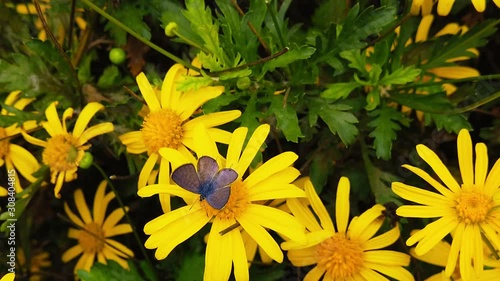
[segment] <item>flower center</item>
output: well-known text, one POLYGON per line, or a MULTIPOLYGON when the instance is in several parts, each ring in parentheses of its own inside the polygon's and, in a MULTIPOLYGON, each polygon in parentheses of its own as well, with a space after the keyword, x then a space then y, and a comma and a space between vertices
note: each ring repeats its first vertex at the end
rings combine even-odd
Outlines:
POLYGON ((85 230, 81 230, 78 240, 80 245, 83 249, 84 252, 91 253, 98 253, 102 251, 104 247, 105 241, 105 237, 103 229, 96 223, 93 222, 85 225, 85 230))
POLYGON ((169 109, 162 109, 159 111, 153 112, 144 118, 141 131, 145 143, 149 153, 156 153, 160 148, 165 147, 176 149, 182 144, 183 135, 182 122, 179 115, 169 109))
POLYGON ((239 179, 230 185, 231 193, 228 201, 224 208, 220 210, 215 209, 212 207, 204 200, 201 203, 207 214, 207 216, 211 217, 215 215, 222 220, 233 219, 237 219, 239 215, 243 213, 246 209, 250 203, 248 197, 248 193, 246 185, 239 179))
POLYGON ((8 138, 7 137, 7 133, 5 129, 4 128, 0 128, 0 159, 3 159, 8 155, 9 151, 9 145, 10 143, 8 138))
POLYGON ((42 154, 42 158, 44 163, 48 165, 52 170, 59 171, 66 171, 77 168, 80 162, 84 155, 84 151, 88 149, 91 145, 82 146, 78 146, 78 140, 69 133, 67 134, 56 135, 49 139, 48 138, 47 144, 42 154))
POLYGON ((326 274, 329 274, 333 280, 343 280, 357 273, 361 270, 363 263, 363 249, 360 242, 346 238, 344 234, 339 233, 335 233, 332 237, 324 241, 317 246, 314 253, 314 256, 317 261, 317 265, 326 269, 326 274))
POLYGON ((492 199, 487 197, 483 194, 479 193, 476 191, 463 191, 456 201, 457 203, 455 207, 457 211, 459 217, 467 224, 472 223, 476 223, 481 222, 485 220, 489 212, 493 207, 494 203, 492 199))

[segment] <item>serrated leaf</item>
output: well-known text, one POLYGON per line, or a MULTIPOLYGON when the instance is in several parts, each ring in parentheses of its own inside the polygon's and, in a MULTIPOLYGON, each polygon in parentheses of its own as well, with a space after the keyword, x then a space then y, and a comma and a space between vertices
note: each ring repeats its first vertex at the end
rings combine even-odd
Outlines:
POLYGON ((237 92, 229 94, 230 93, 225 93, 215 98, 210 100, 203 105, 202 108, 204 113, 206 114, 214 112, 220 111, 222 107, 226 106, 235 101, 239 99, 241 95, 237 92))
POLYGON ((210 85, 214 82, 213 78, 209 77, 201 76, 186 76, 185 79, 181 80, 182 81, 177 82, 177 91, 190 91, 199 89, 210 85))
POLYGON ((409 67, 405 67, 407 68, 402 67, 391 73, 384 76, 378 83, 380 85, 405 84, 414 81, 421 71, 420 69, 415 69, 414 65, 409 67))
POLYGON ((252 70, 247 68, 248 69, 242 69, 237 71, 233 71, 221 74, 219 77, 219 79, 223 81, 226 80, 237 78, 250 76, 252 74, 252 70))
POLYGON ((283 105, 283 99, 284 97, 280 95, 277 95, 272 97, 271 105, 269 111, 275 115, 277 120, 277 128, 282 131, 287 140, 297 143, 299 138, 304 136, 303 135, 300 128, 296 111, 294 110, 292 106, 287 104, 283 105))
POLYGON ((408 126, 410 120, 403 114, 395 108, 391 107, 385 107, 368 113, 368 115, 375 118, 367 124, 374 129, 369 135, 369 137, 374 138, 374 142, 373 146, 375 147, 377 157, 386 160, 391 158, 392 143, 397 137, 396 131, 399 131, 401 128, 400 124, 408 126))
MULTIPOLYGON (((201 37, 204 42, 204 47, 212 54, 205 54, 206 56, 213 57, 211 61, 217 61, 217 64, 210 64, 210 66, 222 65, 222 68, 209 68, 210 70, 217 71, 232 66, 230 61, 221 47, 219 40, 219 27, 217 22, 213 22, 210 8, 206 7, 203 0, 187 0, 185 3, 187 9, 182 11, 183 14, 191 24, 191 28, 197 35, 201 37)), ((203 65, 208 68, 204 63, 203 65)))
MULTIPOLYGON (((317 115, 326 123, 330 130, 334 135, 338 135, 344 144, 348 145, 352 143, 358 133, 358 129, 354 124, 358 123, 357 118, 351 112, 347 112, 352 108, 350 106, 343 104, 325 104, 324 100, 320 99, 312 100, 309 105, 310 109, 310 114, 309 118, 310 122, 315 120, 317 115)), ((312 122, 310 126, 314 125, 312 122)))
POLYGON ((306 45, 299 47, 292 47, 288 52, 284 54, 279 57, 267 62, 264 66, 264 69, 272 71, 277 68, 285 67, 294 62, 298 60, 302 60, 307 59, 314 53, 316 49, 306 45))
POLYGON ((434 120, 435 125, 438 130, 444 129, 448 132, 452 132, 458 134, 461 129, 473 130, 466 117, 461 114, 439 114, 427 113, 423 116, 425 116, 425 124, 428 125, 434 120))
POLYGON ((350 68, 357 69, 360 73, 365 74, 367 73, 366 66, 366 62, 365 55, 361 54, 359 50, 347 50, 349 51, 344 51, 339 54, 340 56, 350 62, 348 65, 350 68))
POLYGON ((347 98, 352 91, 357 88, 361 86, 361 85, 356 82, 345 82, 343 83, 336 83, 328 85, 328 89, 324 91, 320 94, 321 97, 327 99, 331 99, 336 100, 342 98, 347 98))

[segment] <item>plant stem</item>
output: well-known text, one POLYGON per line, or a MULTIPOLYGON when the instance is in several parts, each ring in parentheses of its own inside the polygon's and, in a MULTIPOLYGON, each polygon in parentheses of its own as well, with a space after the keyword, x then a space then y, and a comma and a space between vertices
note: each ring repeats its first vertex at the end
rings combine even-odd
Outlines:
MULTIPOLYGON (((248 21, 247 24, 251 30, 257 37, 258 40, 269 56, 271 53, 266 43, 262 37, 257 31, 250 21, 248 21)), ((231 2, 240 15, 241 16, 243 17, 245 15, 243 11, 239 6, 236 0, 231 0, 231 2)))
POLYGON ((493 74, 491 75, 485 75, 474 77, 470 77, 466 78, 436 81, 424 83, 414 83, 402 86, 397 88, 398 90, 402 90, 412 88, 426 87, 430 86, 439 85, 447 83, 452 84, 457 83, 474 81, 491 80, 500 79, 500 74, 493 74))
POLYGON ((196 67, 188 63, 174 55, 168 52, 157 45, 151 42, 140 35, 122 23, 88 0, 82 0, 82 2, 113 23, 128 33, 136 38, 140 41, 163 55, 184 66, 195 71, 199 72, 201 70, 196 67))

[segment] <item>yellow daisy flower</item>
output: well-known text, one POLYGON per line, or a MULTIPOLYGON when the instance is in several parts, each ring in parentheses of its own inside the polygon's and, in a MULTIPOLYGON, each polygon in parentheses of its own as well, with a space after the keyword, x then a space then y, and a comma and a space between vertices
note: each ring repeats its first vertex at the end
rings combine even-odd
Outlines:
MULTIPOLYGON (((458 264, 451 276, 447 277, 444 271, 433 275, 424 280, 427 281, 459 281, 466 280, 481 281, 500 280, 500 261, 489 257, 485 255, 484 263, 489 269, 485 270, 478 276, 473 276, 469 279, 462 279, 460 275, 459 268, 458 264)), ((449 254, 451 250, 451 245, 447 242, 441 241, 428 252, 420 256, 416 254, 414 246, 410 250, 411 256, 427 263, 442 267, 446 267, 447 262, 449 254)))
MULTIPOLYGON (((4 165, 9 176, 13 176, 15 180, 14 181, 15 192, 19 193, 23 191, 18 174, 21 174, 24 178, 30 182, 36 181, 36 178, 31 175, 40 168, 37 160, 29 151, 17 144, 11 143, 12 138, 17 135, 20 135, 23 129, 15 124, 9 126, 4 128, 0 126, 0 167, 4 165)), ((11 106, 19 110, 23 110, 25 106, 26 106, 33 101, 33 99, 19 98, 21 91, 14 91, 9 94, 4 102, 4 104, 11 106)), ((0 186, 0 196, 7 196, 8 194, 6 187, 0 186)), ((36 122, 26 122, 23 125, 25 129, 30 129, 36 122)), ((3 108, 0 112, 0 116, 13 115, 3 108)))
POLYGON ((467 279, 474 274, 479 275, 483 269, 484 262, 482 237, 486 238, 496 250, 500 249, 500 238, 498 234, 500 230, 499 215, 500 198, 496 195, 500 190, 500 159, 497 160, 489 174, 487 148, 484 143, 475 144, 476 160, 474 165, 471 138, 467 130, 463 129, 459 133, 457 142, 458 158, 462 180, 461 185, 456 181, 444 164, 433 151, 424 145, 417 145, 416 149, 419 156, 428 163, 444 185, 419 168, 408 165, 403 166, 418 175, 436 189, 439 193, 432 192, 398 182, 392 183, 392 190, 402 198, 420 204, 400 206, 397 210, 397 214, 403 217, 426 218, 439 218, 411 236, 406 242, 409 246, 418 243, 415 249, 416 254, 422 256, 433 248, 446 236, 452 232, 453 240, 445 271, 448 278, 453 272, 459 260, 461 278, 467 279))
MULTIPOLYGON (((41 248, 35 248, 31 253, 29 264, 29 272, 30 274, 29 281, 38 281, 42 280, 42 274, 41 270, 44 268, 50 267, 52 264, 49 253, 40 249, 41 248)), ((28 264, 25 256, 25 252, 22 248, 18 248, 17 253, 17 260, 21 268, 22 268, 26 271, 26 267, 28 264)))
POLYGON ((15 273, 8 273, 4 275, 0 280, 1 281, 14 281, 15 277, 15 273))
POLYGON ((108 204, 116 195, 112 192, 105 194, 105 190, 107 185, 107 181, 102 181, 99 185, 94 198, 92 216, 90 212, 81 189, 76 190, 74 194, 74 199, 80 218, 72 212, 67 203, 64 204, 65 211, 69 218, 80 229, 70 228, 67 237, 78 240, 78 244, 67 250, 62 256, 62 262, 68 262, 81 254, 81 256, 75 266, 74 273, 81 268, 89 272, 97 256, 97 262, 106 264, 106 260, 114 260, 124 268, 129 269, 126 259, 133 257, 134 253, 124 245, 110 238, 115 236, 133 232, 130 224, 116 224, 122 219, 126 212, 121 208, 115 209, 106 219, 105 216, 108 204))
MULTIPOLYGON (((437 1, 429 0, 414 0, 412 2, 411 13, 414 15, 418 15, 421 9, 423 15, 427 15, 431 13, 433 4, 437 1)), ((438 0, 437 12, 441 16, 447 16, 450 12, 455 1, 456 0, 438 0)), ((474 7, 478 12, 484 12, 486 8, 486 0, 471 0, 474 7)), ((497 7, 500 7, 500 0, 493 0, 497 7)))
POLYGON ((84 156, 85 151, 89 149, 91 145, 86 142, 92 138, 110 132, 114 130, 113 123, 107 122, 98 124, 86 129, 91 118, 100 110, 105 106, 95 102, 88 103, 80 113, 77 119, 72 133, 67 131, 66 120, 72 117, 73 113, 73 108, 69 108, 64 111, 61 124, 56 108, 57 102, 52 102, 45 111, 47 121, 41 124, 51 137, 46 141, 35 138, 23 132, 23 135, 27 141, 35 145, 43 147, 42 160, 45 165, 49 166, 51 173, 51 183, 55 185, 54 193, 56 198, 60 198, 60 191, 64 182, 69 182, 77 179, 77 172, 80 162, 84 156))
MULTIPOLYGON (((140 197, 147 197, 162 193, 167 193, 184 198, 188 205, 162 215, 146 224, 143 231, 150 236, 144 246, 149 249, 157 249, 155 255, 157 259, 163 259, 180 243, 187 239, 212 220, 212 225, 207 243, 205 265, 204 280, 228 280, 233 267, 235 280, 249 280, 247 257, 243 238, 240 230, 232 230, 222 235, 220 232, 234 226, 241 226, 274 261, 282 262, 283 254, 279 246, 266 229, 271 229, 299 243, 305 243, 304 227, 291 215, 281 210, 254 202, 258 201, 300 197, 306 196, 304 192, 291 183, 299 176, 299 171, 291 166, 298 156, 292 152, 284 152, 266 161, 252 173, 245 177, 245 172, 264 142, 270 130, 269 125, 261 125, 254 132, 243 150, 248 129, 241 127, 234 131, 229 142, 226 160, 220 156, 216 145, 205 128, 199 125, 195 131, 194 146, 198 157, 207 156, 217 160, 221 168, 230 168, 237 172, 238 178, 230 186, 230 196, 226 205, 220 210, 212 208, 205 200, 200 201, 200 195, 192 193, 176 185, 157 184, 144 187, 137 192, 140 197)), ((172 159, 173 169, 185 163, 195 163, 196 159, 184 157, 181 152, 171 149, 165 148, 160 150, 160 155, 172 159)))
MULTIPOLYGON (((158 152, 160 148, 171 148, 179 151, 188 157, 192 153, 187 149, 192 149, 194 142, 194 128, 200 124, 206 126, 211 137, 218 142, 227 143, 230 138, 230 133, 214 127, 227 123, 238 118, 242 113, 238 110, 213 113, 191 118, 195 111, 206 102, 222 94, 224 90, 223 86, 213 86, 203 87, 197 90, 182 92, 177 90, 178 85, 188 73, 186 68, 179 64, 174 64, 166 74, 159 98, 143 72, 136 77, 139 88, 149 108, 149 113, 144 119, 141 130, 131 132, 121 135, 119 138, 126 147, 129 154, 141 154, 146 152, 149 156, 140 173, 138 183, 139 189, 145 186, 153 169, 158 162, 160 171, 159 183, 169 184, 169 159, 160 157, 158 152)), ((170 202, 168 194, 159 197, 164 211, 170 210, 170 202)))
POLYGON ((322 203, 310 181, 305 182, 305 191, 315 214, 310 211, 309 206, 296 199, 290 199, 286 202, 292 212, 306 227, 309 231, 307 235, 309 243, 302 245, 296 242, 290 241, 285 242, 281 245, 284 250, 288 250, 288 257, 292 264, 299 267, 317 264, 305 277, 303 281, 320 280, 365 280, 369 281, 388 280, 386 276, 399 280, 414 280, 413 275, 402 267, 409 265, 410 256, 399 252, 381 249, 394 243, 400 235, 398 226, 379 236, 373 237, 380 229, 384 221, 382 212, 385 208, 379 204, 366 211, 358 217, 354 217, 349 224, 349 202, 350 184, 348 178, 342 177, 339 182, 337 190, 336 207, 336 230, 330 216, 322 203), (320 224, 316 218, 319 218, 320 224))

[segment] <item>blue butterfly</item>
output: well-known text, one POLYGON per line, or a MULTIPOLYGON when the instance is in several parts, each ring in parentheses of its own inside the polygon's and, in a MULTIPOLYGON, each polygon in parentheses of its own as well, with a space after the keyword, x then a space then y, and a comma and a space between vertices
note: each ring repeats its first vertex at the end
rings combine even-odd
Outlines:
POLYGON ((202 156, 198 160, 196 172, 194 165, 190 163, 179 166, 172 174, 172 180, 181 187, 187 190, 200 195, 200 201, 206 199, 208 204, 214 208, 220 210, 226 205, 230 196, 231 190, 229 186, 232 183, 239 177, 235 170, 229 168, 225 168, 220 170, 216 160, 207 156, 202 156))

